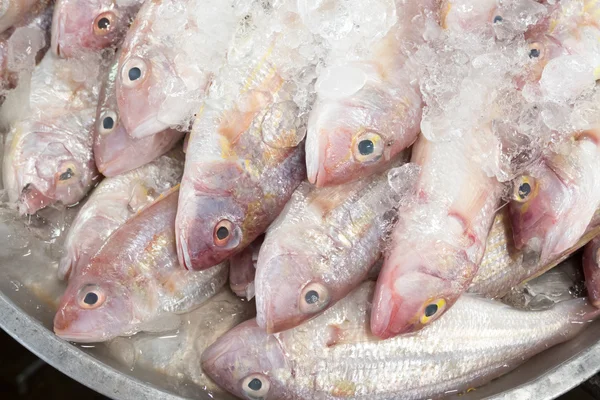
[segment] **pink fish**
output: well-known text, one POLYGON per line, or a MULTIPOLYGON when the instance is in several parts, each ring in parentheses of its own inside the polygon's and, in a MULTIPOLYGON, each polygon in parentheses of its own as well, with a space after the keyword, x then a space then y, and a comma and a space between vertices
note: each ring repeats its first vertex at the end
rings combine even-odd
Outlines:
POLYGON ((173 129, 168 129, 150 136, 137 139, 132 137, 122 124, 116 98, 115 86, 118 73, 118 55, 110 68, 100 94, 96 119, 94 142, 94 156, 99 171, 106 176, 115 176, 142 166, 170 150, 181 140, 183 133, 173 129))
POLYGON ((0 34, 11 27, 24 22, 43 12, 52 2, 52 0, 3 0, 0 4, 0 34))
POLYGON ((33 214, 42 208, 58 203, 65 205, 73 205, 80 201, 94 184, 98 176, 92 153, 93 130, 102 66, 102 61, 99 56, 93 55, 75 60, 62 60, 55 57, 52 53, 48 53, 34 71, 31 84, 30 106, 25 118, 19 120, 13 124, 8 136, 3 170, 5 187, 8 191, 10 201, 18 204, 21 214, 33 214))
POLYGON ((320 74, 317 84, 317 99, 310 115, 307 132, 306 153, 307 170, 309 181, 319 187, 349 182, 387 169, 400 153, 415 141, 419 132, 423 104, 419 87, 418 68, 410 58, 424 41, 424 35, 427 28, 435 29, 439 3, 435 0, 418 2, 395 2, 390 13, 397 14, 396 22, 383 37, 374 40, 370 50, 356 57, 336 53, 327 60, 330 67, 320 74))
POLYGON ((105 244, 86 267, 81 269, 70 280, 54 320, 54 331, 61 338, 77 342, 96 342, 108 340, 117 336, 128 336, 142 330, 153 330, 168 329, 165 318, 192 310, 214 295, 226 282, 228 273, 226 265, 220 265, 207 271, 197 272, 187 271, 180 266, 177 260, 174 232, 174 225, 177 206, 178 190, 174 189, 143 210, 112 234, 105 244))
POLYGON ((54 13, 52 28, 52 49, 57 56, 68 58, 76 56, 85 51, 96 51, 109 47, 118 46, 127 31, 132 20, 143 3, 143 0, 57 0, 54 13))
POLYGON ((255 281, 256 265, 260 249, 264 239, 264 236, 260 236, 249 246, 240 253, 236 254, 229 260, 230 264, 230 275, 229 280, 231 289, 235 294, 248 300, 252 299, 255 294, 255 281))

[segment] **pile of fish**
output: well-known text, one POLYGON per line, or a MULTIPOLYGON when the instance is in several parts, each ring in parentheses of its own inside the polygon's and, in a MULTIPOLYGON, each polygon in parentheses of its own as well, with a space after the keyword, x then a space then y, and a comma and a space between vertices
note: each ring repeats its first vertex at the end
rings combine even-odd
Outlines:
POLYGON ((56 234, 65 240, 57 275, 68 282, 53 322, 56 335, 73 343, 108 342, 111 353, 127 365, 137 363, 190 381, 220 397, 225 392, 247 399, 434 399, 485 384, 550 346, 569 340, 600 315, 600 85, 600 1, 587 0, 3 0, 0 7, 0 125, 4 131, 3 187, 9 207, 25 222, 45 210, 77 207, 77 216, 68 229, 56 234), (544 302, 543 307, 513 307, 500 300, 552 268, 583 246, 583 269, 588 297, 544 302), (152 335, 178 329, 176 341, 153 340, 152 335))

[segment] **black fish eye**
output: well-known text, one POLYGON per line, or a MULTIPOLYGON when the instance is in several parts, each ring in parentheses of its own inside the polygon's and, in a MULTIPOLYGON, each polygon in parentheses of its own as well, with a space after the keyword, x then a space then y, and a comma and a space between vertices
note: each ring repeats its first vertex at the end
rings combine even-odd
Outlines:
POLYGON ((319 300, 319 296, 318 292, 314 290, 311 290, 306 293, 305 298, 306 303, 310 304, 314 304, 318 302, 319 300))
POLYGON ((141 76, 142 73, 140 68, 136 67, 132 67, 128 72, 128 76, 131 81, 133 81, 138 80, 141 76))
POLYGON ((425 315, 426 317, 430 317, 434 315, 438 310, 438 306, 435 304, 429 304, 425 309, 425 315))
POLYGON ((85 303, 89 305, 94 305, 98 302, 98 298, 99 299, 97 294, 92 292, 90 292, 85 295, 84 302, 85 303))
POLYGON ((256 391, 260 390, 262 387, 262 383, 260 379, 256 378, 253 378, 248 384, 248 386, 251 390, 256 391))
POLYGON ((99 20, 98 21, 97 25, 99 29, 105 30, 109 28, 110 26, 110 21, 108 18, 104 17, 99 20))
POLYGON ((103 127, 106 131, 107 130, 113 129, 114 125, 114 120, 112 117, 108 116, 103 119, 103 127))
POLYGON ((359 142, 358 147, 360 154, 364 156, 372 154, 374 150, 374 143, 370 140, 366 139, 359 142))
POLYGON ((525 199, 531 192, 531 187, 529 183, 524 183, 520 185, 518 190, 518 194, 521 199, 525 199))
POLYGON ((222 240, 228 237, 229 235, 229 230, 225 227, 221 226, 223 227, 219 227, 216 234, 218 239, 221 240, 222 240))
POLYGON ((535 49, 531 49, 529 55, 530 58, 538 58, 540 55, 540 51, 541 50, 533 48, 535 49))
POLYGON ((503 21, 503 17, 499 15, 498 15, 494 17, 493 22, 494 23, 498 23, 503 21))
POLYGON ((63 181, 72 178, 74 174, 71 168, 67 168, 67 170, 59 176, 59 180, 63 181))

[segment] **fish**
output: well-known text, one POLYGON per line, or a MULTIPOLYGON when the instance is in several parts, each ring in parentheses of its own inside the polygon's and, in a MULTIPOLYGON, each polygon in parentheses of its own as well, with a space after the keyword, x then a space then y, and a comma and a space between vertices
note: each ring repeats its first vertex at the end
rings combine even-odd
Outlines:
POLYGON ((88 264, 71 277, 54 319, 54 333, 64 340, 83 343, 107 341, 118 336, 129 336, 141 331, 162 331, 175 328, 181 320, 175 315, 193 310, 213 296, 227 282, 228 268, 224 263, 206 271, 190 272, 180 266, 177 259, 174 236, 174 226, 179 190, 177 186, 142 210, 114 232, 88 264))
POLYGON ((585 286, 587 290, 589 300, 595 307, 600 308, 600 269, 599 265, 600 261, 600 255, 599 251, 600 247, 600 237, 598 236, 593 239, 584 247, 582 263, 585 280, 585 286))
POLYGON ((0 33, 3 33, 13 26, 28 20, 39 14, 51 4, 53 0, 3 0, 0 6, 0 33))
POLYGON ((312 101, 310 91, 319 57, 314 48, 317 44, 315 36, 305 28, 297 12, 295 1, 283 1, 265 9, 259 4, 250 12, 249 27, 235 36, 228 55, 228 61, 213 82, 206 101, 198 113, 188 143, 176 225, 179 260, 187 269, 200 270, 210 267, 240 252, 262 234, 282 210, 296 188, 306 177, 303 142, 306 130, 306 117, 312 101))
POLYGON ((101 56, 94 54, 74 60, 60 60, 49 51, 34 71, 31 79, 30 104, 24 118, 18 120, 12 125, 7 137, 3 171, 4 185, 8 192, 10 203, 16 203, 21 214, 34 214, 41 209, 59 203, 68 206, 78 203, 98 180, 92 149, 93 139, 93 129, 100 82, 103 66, 101 56))
POLYGON ((519 249, 527 248, 538 253, 542 263, 546 262, 573 246, 584 233, 600 204, 600 126, 596 126, 588 130, 577 134, 572 140, 562 145, 559 152, 547 154, 531 166, 513 182, 513 190, 509 206, 515 246, 519 249))
POLYGON ((251 0, 158 0, 144 2, 123 42, 116 85, 117 102, 122 124, 133 138, 141 138, 153 135, 168 128, 178 128, 183 131, 189 130, 191 123, 203 100, 213 78, 225 60, 229 42, 251 0))
POLYGON ((150 334, 141 333, 129 338, 119 337, 112 340, 107 344, 109 354, 130 370, 142 371, 146 374, 151 373, 159 376, 161 381, 166 381, 170 386, 177 387, 179 395, 191 398, 198 396, 198 392, 204 392, 213 398, 233 400, 231 396, 210 379, 202 370, 200 360, 202 352, 222 335, 239 324, 253 317, 255 313, 251 303, 240 300, 232 293, 225 288, 195 310, 180 316, 182 320, 181 328, 174 333, 150 334))
POLYGON ((102 246, 111 234, 124 224, 145 206, 151 203, 162 194, 179 184, 183 171, 183 153, 179 150, 175 151, 139 168, 119 176, 104 179, 94 190, 85 203, 80 209, 67 234, 64 246, 64 254, 59 263, 58 273, 59 279, 68 279, 69 275, 78 275, 78 270, 85 267, 102 246))
POLYGON ((417 2, 387 1, 373 1, 369 6, 382 8, 387 5, 387 13, 395 16, 395 24, 389 27, 384 24, 370 44, 370 48, 356 55, 351 52, 335 53, 327 59, 328 66, 320 73, 316 84, 317 98, 310 114, 307 128, 306 151, 307 172, 309 181, 319 187, 350 182, 388 169, 404 150, 414 143, 419 133, 423 104, 419 86, 418 66, 413 60, 414 54, 424 42, 426 28, 435 29, 439 2, 435 0, 417 2))
POLYGON ((96 123, 94 133, 94 145, 93 149, 96 165, 100 173, 108 177, 116 176, 143 166, 175 147, 184 134, 174 129, 167 129, 150 136, 137 139, 132 137, 126 129, 121 121, 116 95, 116 80, 118 76, 118 54, 110 67, 100 93, 96 117, 96 123))
POLYGON ((67 58, 74 57, 86 51, 99 51, 106 48, 119 46, 133 19, 144 2, 143 0, 128 0, 124 1, 106 0, 57 0, 53 17, 51 45, 54 54, 60 57, 67 58))
POLYGON ((490 298, 502 298, 513 288, 521 285, 539 276, 553 268, 588 243, 592 239, 600 234, 600 209, 596 211, 593 219, 583 235, 575 245, 545 263, 540 260, 539 253, 517 249, 514 242, 509 211, 505 206, 497 213, 486 242, 486 249, 478 270, 467 292, 481 295, 490 298))
POLYGON ((461 392, 484 384, 510 371, 534 355, 572 338, 587 327, 600 312, 583 299, 565 301, 543 311, 526 311, 513 309, 499 302, 468 295, 462 296, 448 313, 434 324, 418 332, 381 341, 369 331, 370 300, 375 284, 367 281, 347 297, 318 317, 297 328, 269 336, 253 319, 243 323, 224 335, 202 354, 202 369, 218 384, 240 398, 285 399, 395 399, 401 394, 402 400, 440 398, 450 392, 461 392))
POLYGON ((418 201, 398 211, 398 221, 391 235, 391 244, 378 279, 371 324, 372 333, 382 338, 418 330, 434 321, 446 312, 468 287, 475 275, 484 253, 486 239, 504 189, 494 176, 488 176, 477 157, 481 152, 481 144, 494 142, 490 135, 466 135, 447 141, 429 141, 422 135, 413 148, 412 162, 420 166, 421 170, 416 190, 418 201))
POLYGON ((231 257, 229 261, 230 265, 230 275, 229 280, 230 284, 230 288, 237 296, 251 300, 255 295, 255 282, 256 266, 260 249, 264 240, 264 236, 260 235, 254 242, 241 252, 231 257))
POLYGON ((21 77, 27 74, 26 79, 37 64, 41 60, 48 48, 49 30, 51 24, 52 12, 52 7, 50 6, 38 14, 31 18, 18 24, 11 29, 0 34, 0 96, 4 97, 6 92, 15 88, 21 77))
POLYGON ((370 271, 381 257, 394 221, 397 208, 403 194, 394 190, 388 182, 388 173, 381 173, 354 182, 323 188, 316 188, 305 182, 296 191, 285 209, 268 230, 258 258, 255 285, 256 289, 257 323, 269 333, 279 332, 299 325, 317 316, 343 298, 367 278, 370 271))

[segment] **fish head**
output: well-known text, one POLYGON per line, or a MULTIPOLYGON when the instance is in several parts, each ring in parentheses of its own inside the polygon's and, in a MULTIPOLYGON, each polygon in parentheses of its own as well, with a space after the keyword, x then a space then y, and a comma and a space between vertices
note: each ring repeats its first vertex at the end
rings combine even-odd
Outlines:
POLYGON ((116 45, 129 26, 131 15, 127 7, 119 6, 112 0, 92 0, 83 2, 74 0, 61 0, 55 5, 51 36, 51 44, 53 52, 58 56, 66 58, 71 58, 82 52, 99 50, 116 45))
POLYGON ((315 260, 305 251, 282 251, 270 257, 271 245, 261 250, 257 266, 256 291, 257 323, 269 333, 274 333, 293 328, 318 315, 333 304, 334 289, 323 280, 323 276, 314 268, 315 260))
POLYGON ((392 92, 386 88, 368 84, 351 96, 340 99, 327 99, 318 101, 310 114, 306 146, 306 162, 309 181, 319 187, 341 184, 359 179, 387 169, 400 153, 416 140, 420 127, 422 104, 420 95, 411 87, 399 87, 392 92))
POLYGON ((10 196, 16 198, 21 214, 34 214, 44 207, 58 203, 69 206, 77 203, 84 197, 96 175, 93 160, 89 160, 85 151, 78 151, 78 146, 72 146, 68 143, 63 143, 53 136, 42 133, 26 135, 19 161, 17 161, 11 166, 14 176, 13 187, 8 189, 14 193, 10 196))
MULTIPOLYGON (((178 245, 178 254, 180 258, 180 262, 187 270, 203 270, 218 264, 240 251, 254 239, 245 237, 251 232, 246 232, 244 224, 245 220, 245 212, 231 196, 198 196, 182 188, 177 216, 177 232, 176 237, 178 245)), ((256 236, 261 232, 256 232, 256 236)))
POLYGON ((429 250, 406 246, 402 246, 402 257, 386 260, 379 276, 373 301, 373 308, 371 320, 371 329, 374 334, 384 339, 398 335, 417 331, 430 324, 442 316, 454 303, 466 289, 465 285, 457 282, 464 281, 461 274, 473 276, 477 268, 469 262, 464 252, 444 246, 444 248, 435 247, 429 250), (452 270, 455 276, 445 276, 440 270, 452 270), (449 266, 444 269, 443 264, 449 266))
POLYGON ((168 51, 162 51, 163 47, 152 45, 142 40, 124 45, 119 58, 119 66, 116 84, 116 95, 121 122, 133 138, 139 138, 151 136, 166 129, 170 126, 159 119, 160 107, 167 98, 167 92, 164 88, 163 83, 175 80, 176 71, 167 57, 168 51))
POLYGON ((88 273, 72 278, 63 296, 54 320, 54 331, 56 335, 66 340, 83 343, 104 341, 120 335, 126 332, 129 325, 133 319, 133 307, 129 288, 115 280, 102 279, 93 273, 88 273))
POLYGON ((552 254, 556 254, 556 246, 568 227, 560 219, 567 209, 573 206, 575 199, 568 187, 564 183, 557 165, 551 165, 550 160, 546 161, 531 169, 528 174, 517 177, 513 182, 513 186, 509 208, 515 246, 519 249, 527 248, 539 254, 544 259, 552 254))
POLYGON ((274 335, 270 335, 257 325, 255 320, 250 320, 239 325, 222 336, 204 351, 201 358, 202 370, 219 385, 240 398, 252 400, 259 399, 278 399, 285 398, 286 389, 279 379, 275 379, 275 374, 285 370, 289 376, 291 368, 287 365, 283 350, 278 340, 274 335))

